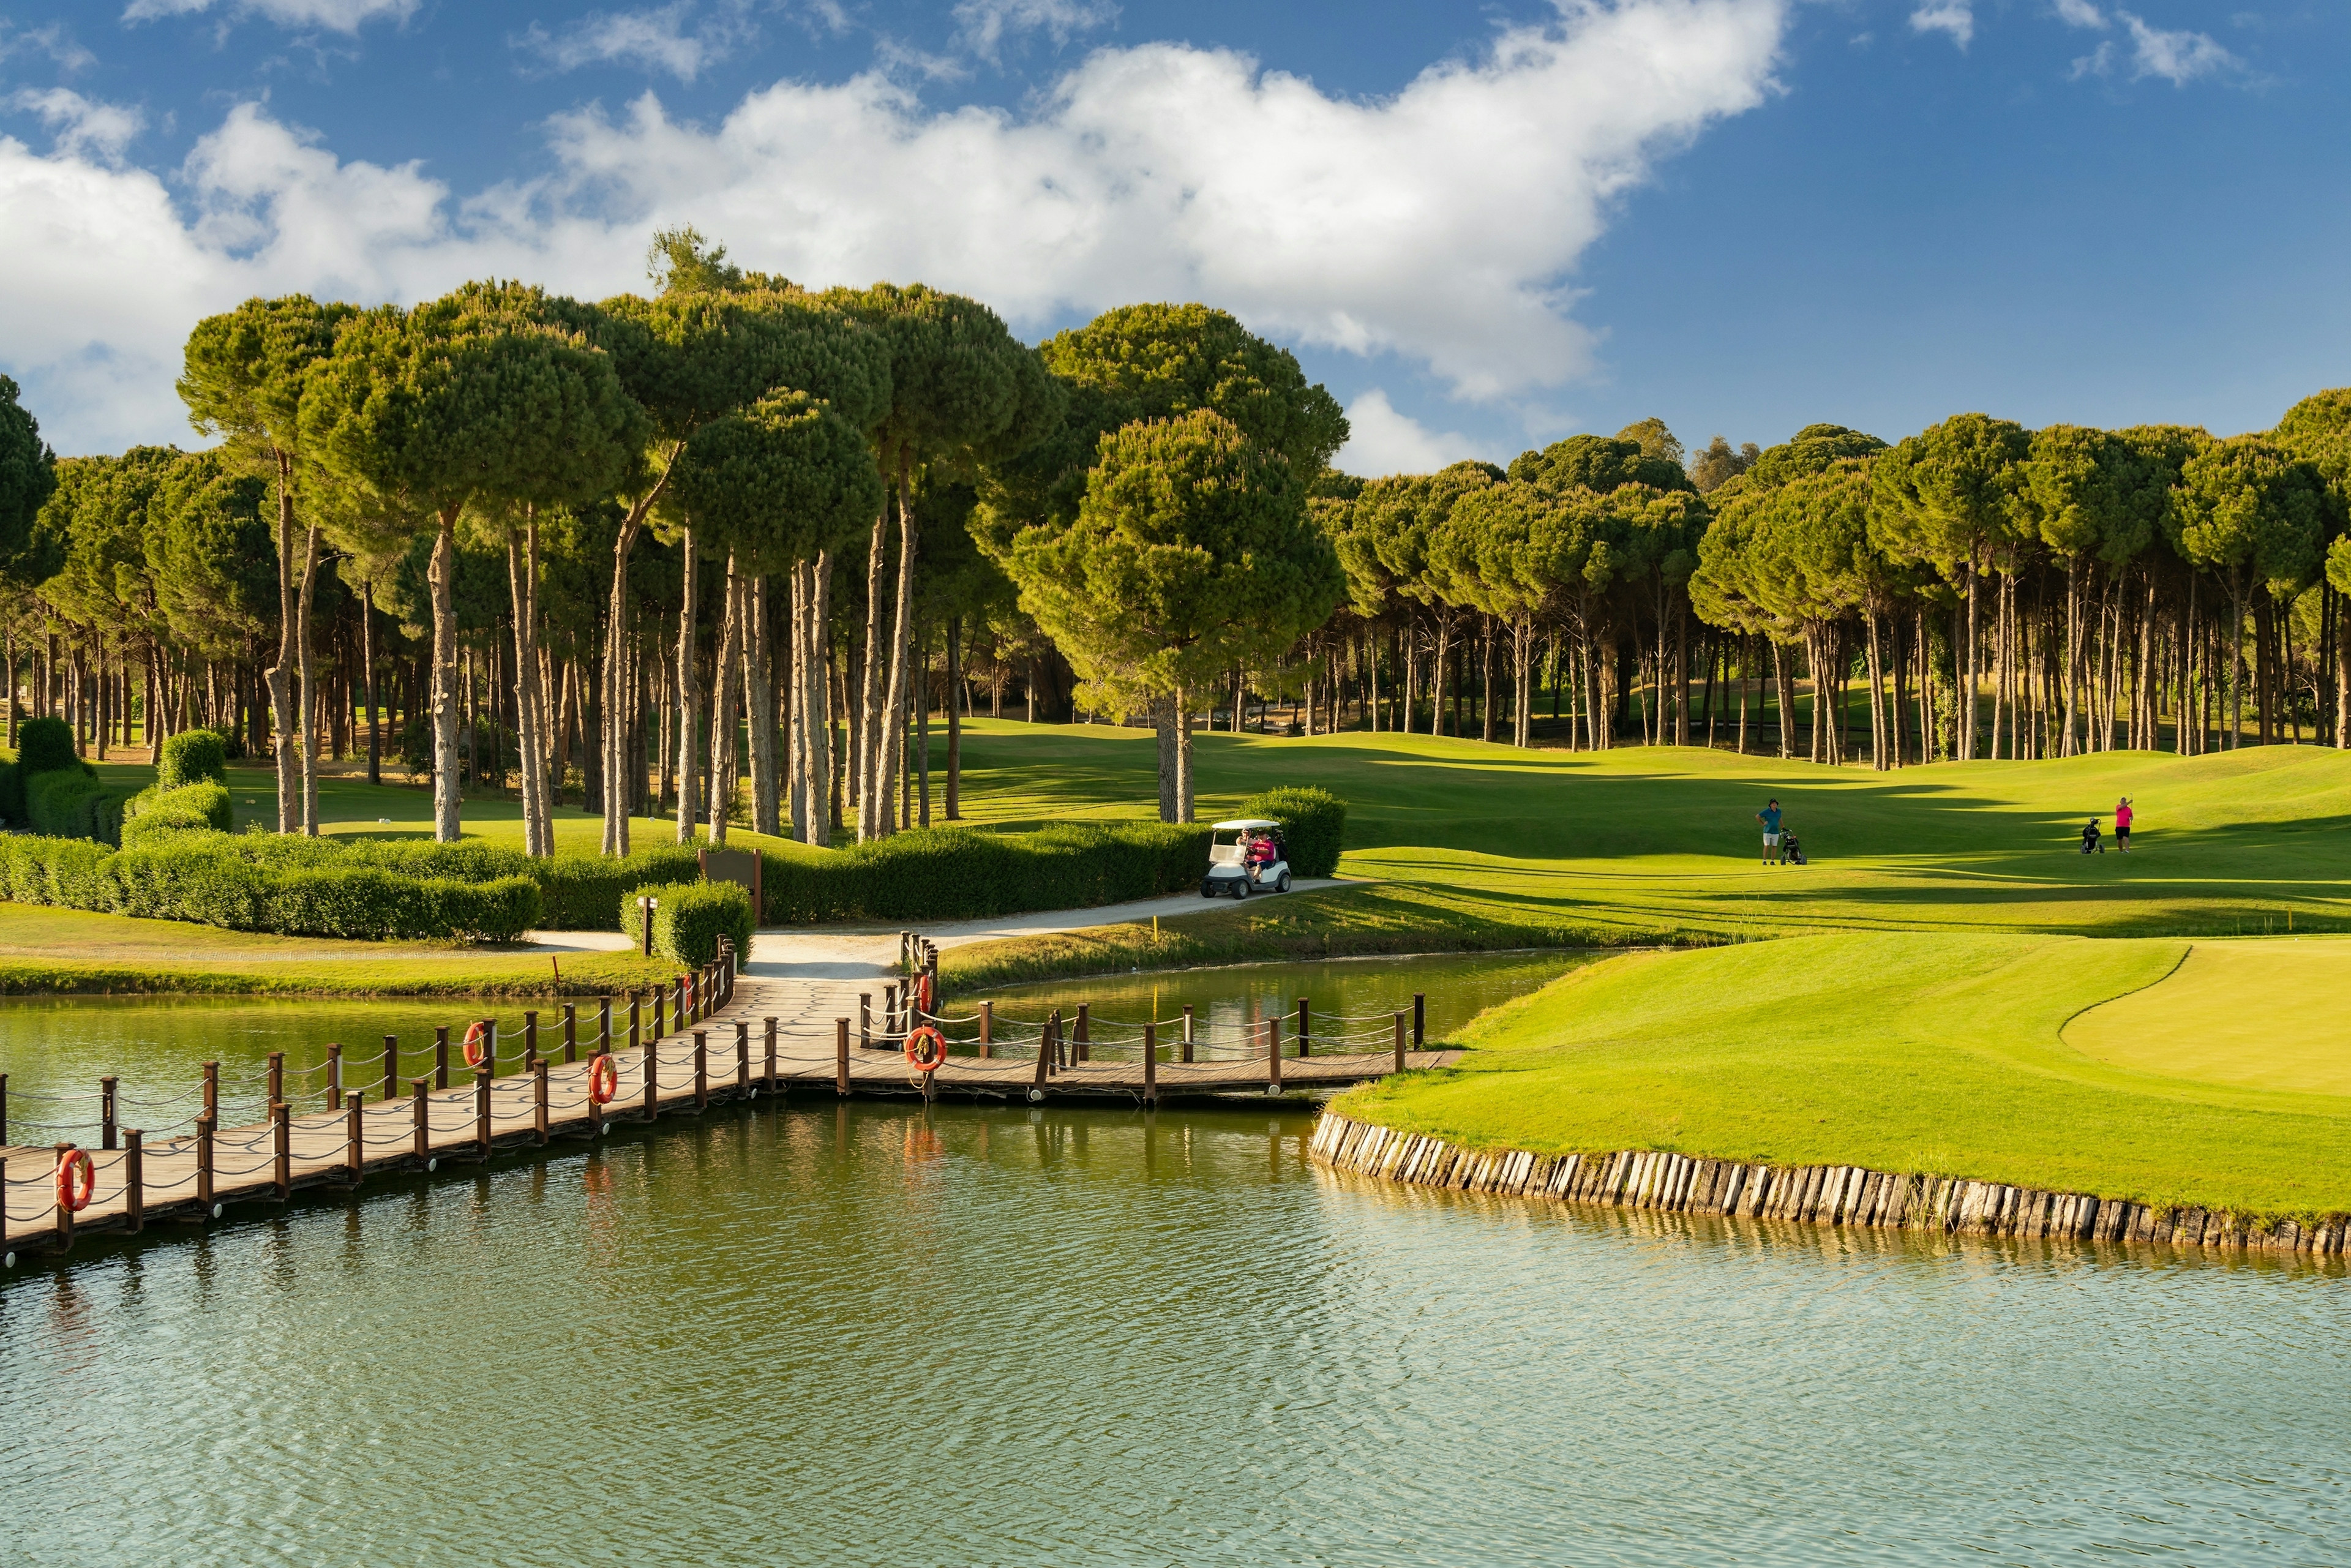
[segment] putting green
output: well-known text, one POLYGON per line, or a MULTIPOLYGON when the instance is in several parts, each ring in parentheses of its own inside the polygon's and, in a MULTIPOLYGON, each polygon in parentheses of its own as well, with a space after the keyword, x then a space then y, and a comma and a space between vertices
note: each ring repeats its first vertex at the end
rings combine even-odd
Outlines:
POLYGON ((2176 969, 2156 984, 2094 1007, 2072 1019, 2063 1031, 2065 1043, 2087 1056, 2124 1068, 2197 1082, 2351 1097, 2351 940, 2335 937, 2197 941, 2176 969))

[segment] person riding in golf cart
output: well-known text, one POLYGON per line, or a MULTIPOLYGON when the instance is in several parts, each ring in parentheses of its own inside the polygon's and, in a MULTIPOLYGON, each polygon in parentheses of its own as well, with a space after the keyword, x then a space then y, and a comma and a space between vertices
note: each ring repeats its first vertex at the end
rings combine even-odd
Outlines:
POLYGON ((1248 819, 1213 823, 1209 868, 1201 886, 1202 897, 1227 895, 1242 899, 1258 891, 1288 892, 1291 882, 1285 852, 1280 838, 1280 824, 1270 820, 1248 819))

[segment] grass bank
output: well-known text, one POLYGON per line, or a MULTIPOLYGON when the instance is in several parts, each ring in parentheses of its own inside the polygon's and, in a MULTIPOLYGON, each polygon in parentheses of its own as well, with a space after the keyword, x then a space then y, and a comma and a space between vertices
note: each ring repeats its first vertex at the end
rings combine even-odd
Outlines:
MULTIPOLYGON (((2160 990, 2186 969, 2192 944, 2179 939, 2093 940, 2011 935, 1836 934, 1685 953, 1622 955, 1481 1016, 1458 1042, 1473 1049, 1457 1068, 1367 1084, 1334 1103, 1343 1113, 1468 1145, 1557 1154, 1637 1148, 1781 1165, 1848 1164, 2300 1220, 2351 1208, 2351 1095, 2333 1092, 2300 1033, 2285 1027, 2264 1080, 2216 1077, 2177 1054, 2202 1008, 2224 1004, 2225 993, 2160 990), (2129 1051, 2116 1053, 2095 1009, 2137 995, 2176 1020, 2151 1030, 2142 1011, 2129 1051)), ((2335 995, 2351 942, 2301 942, 2296 988, 2274 998, 2233 997, 2239 1010, 2275 1005, 2298 1027, 2308 986, 2335 995)))

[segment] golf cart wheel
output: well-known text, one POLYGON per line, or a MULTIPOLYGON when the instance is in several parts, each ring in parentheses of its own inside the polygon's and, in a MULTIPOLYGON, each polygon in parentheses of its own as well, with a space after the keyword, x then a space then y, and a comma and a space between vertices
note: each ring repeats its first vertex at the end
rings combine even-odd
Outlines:
POLYGON ((1285 871, 1280 874, 1276 885, 1276 893, 1286 894, 1290 891, 1291 880, 1289 872, 1285 871))
POLYGON ((1245 874, 1234 880, 1234 892, 1233 896, 1237 899, 1244 900, 1249 895, 1250 890, 1249 877, 1245 874))
POLYGON ((1200 894, 1204 899, 1215 896, 1217 892, 1212 880, 1204 879, 1200 888, 1200 894))

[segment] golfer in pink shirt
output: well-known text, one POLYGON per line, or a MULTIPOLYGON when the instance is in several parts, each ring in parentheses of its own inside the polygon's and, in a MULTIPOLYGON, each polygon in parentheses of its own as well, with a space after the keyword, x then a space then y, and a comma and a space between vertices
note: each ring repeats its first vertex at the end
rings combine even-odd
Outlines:
POLYGON ((2115 835, 2120 852, 2127 854, 2130 851, 2130 834, 2134 813, 2129 798, 2124 796, 2114 811, 2115 835))

